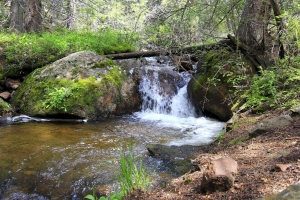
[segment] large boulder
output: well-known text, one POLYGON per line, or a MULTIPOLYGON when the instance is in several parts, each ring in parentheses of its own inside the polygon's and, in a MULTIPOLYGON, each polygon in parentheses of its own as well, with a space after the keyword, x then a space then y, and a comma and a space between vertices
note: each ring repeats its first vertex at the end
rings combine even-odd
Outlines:
POLYGON ((110 117, 112 116, 131 113, 139 108, 141 101, 138 91, 138 85, 134 78, 135 74, 119 66, 111 60, 109 60, 104 57, 89 51, 83 51, 74 53, 49 65, 34 71, 27 77, 23 83, 17 90, 13 96, 11 102, 17 112, 31 116, 54 117, 64 117, 85 118, 93 120, 110 117))
POLYGON ((235 51, 224 48, 220 50, 211 50, 204 55, 201 56, 202 59, 198 62, 197 68, 197 72, 188 84, 188 94, 194 104, 198 110, 224 121, 229 120, 233 114, 231 108, 240 94, 235 93, 237 87, 246 87, 248 82, 247 78, 251 78, 252 74, 256 73, 256 69, 250 65, 242 55, 235 51))

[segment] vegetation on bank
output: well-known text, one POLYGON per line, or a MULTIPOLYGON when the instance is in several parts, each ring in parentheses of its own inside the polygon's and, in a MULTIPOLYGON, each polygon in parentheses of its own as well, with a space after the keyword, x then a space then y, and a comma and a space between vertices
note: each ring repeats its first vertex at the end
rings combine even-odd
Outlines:
MULTIPOLYGON (((247 87, 241 87, 234 92, 240 94, 240 101, 242 101, 241 107, 238 109, 242 110, 249 109, 256 113, 262 113, 268 110, 284 110, 294 108, 300 105, 300 95, 298 87, 294 87, 300 84, 300 57, 288 57, 282 60, 277 60, 275 65, 269 69, 261 70, 261 74, 255 74, 247 87)), ((246 79, 241 76, 240 78, 241 80, 246 79)))
POLYGON ((108 29, 96 32, 92 32, 75 30, 69 30, 61 28, 51 31, 46 31, 34 33, 25 33, 19 34, 8 32, 0 32, 0 46, 2 50, 1 54, 5 55, 5 61, 11 66, 7 70, 11 69, 14 67, 23 67, 33 69, 40 67, 66 56, 71 53, 85 50, 89 50, 101 55, 118 53, 132 51, 136 48, 138 37, 136 34, 127 32, 108 29))

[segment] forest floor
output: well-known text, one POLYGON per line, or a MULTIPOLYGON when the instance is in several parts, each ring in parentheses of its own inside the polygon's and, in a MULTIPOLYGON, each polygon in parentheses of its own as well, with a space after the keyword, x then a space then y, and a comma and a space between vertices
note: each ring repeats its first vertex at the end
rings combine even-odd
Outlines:
POLYGON ((199 153, 198 157, 195 161, 199 163, 200 171, 191 172, 170 181, 165 187, 157 188, 144 192, 140 191, 136 191, 126 198, 128 199, 151 200, 159 199, 174 200, 181 199, 190 200, 195 199, 211 200, 250 199, 258 199, 266 197, 272 194, 280 192, 290 185, 300 183, 300 117, 293 117, 294 122, 291 126, 273 129, 263 134, 249 140, 232 144, 233 140, 237 141, 237 138, 247 138, 248 134, 247 130, 251 129, 255 124, 263 119, 278 116, 278 113, 271 113, 262 115, 245 115, 240 117, 238 124, 232 131, 225 134, 222 140, 203 147, 203 151, 199 153), (238 162, 238 171, 233 188, 226 192, 216 192, 212 194, 204 194, 200 188, 203 171, 209 160, 229 156, 238 162), (276 168, 276 164, 290 164, 286 171, 281 171, 276 168))

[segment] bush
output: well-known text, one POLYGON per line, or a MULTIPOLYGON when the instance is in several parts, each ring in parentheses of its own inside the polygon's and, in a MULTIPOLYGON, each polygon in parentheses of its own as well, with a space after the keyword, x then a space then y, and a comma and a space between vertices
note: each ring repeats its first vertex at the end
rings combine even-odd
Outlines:
POLYGON ((246 103, 244 104, 245 108, 253 108, 257 110, 263 111, 269 108, 274 109, 281 109, 281 110, 293 108, 300 105, 300 93, 295 86, 300 84, 300 57, 295 56, 291 56, 281 60, 277 60, 276 66, 266 70, 261 71, 261 75, 255 75, 250 86, 249 90, 245 92, 246 103))

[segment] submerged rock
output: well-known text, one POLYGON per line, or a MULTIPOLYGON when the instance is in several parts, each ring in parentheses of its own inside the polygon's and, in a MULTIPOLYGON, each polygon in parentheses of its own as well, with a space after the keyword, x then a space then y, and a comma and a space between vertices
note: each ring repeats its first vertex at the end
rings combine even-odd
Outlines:
POLYGON ((22 113, 29 116, 65 118, 75 118, 95 120, 101 118, 105 118, 117 115, 128 114, 137 110, 141 102, 138 91, 138 85, 132 74, 112 61, 93 52, 87 51, 81 51, 70 55, 42 68, 36 70, 32 72, 14 94, 11 101, 13 106, 18 113, 22 113))
POLYGON ((158 144, 150 144, 146 146, 149 153, 149 155, 155 158, 157 158, 164 161, 165 162, 165 166, 171 170, 175 175, 181 175, 190 171, 194 171, 195 167, 191 160, 192 159, 196 158, 197 154, 198 154, 201 147, 193 146, 189 145, 177 146, 169 146, 158 144))

